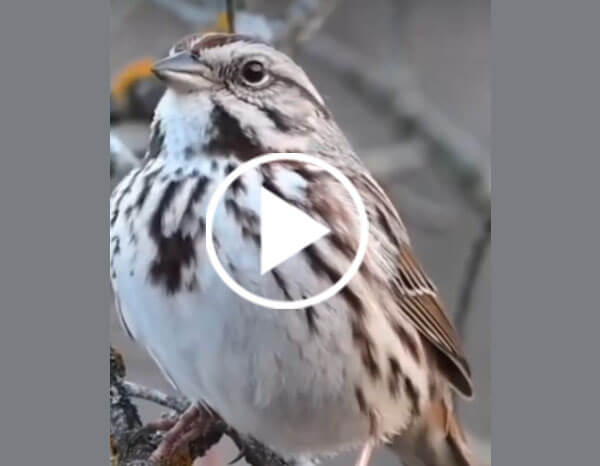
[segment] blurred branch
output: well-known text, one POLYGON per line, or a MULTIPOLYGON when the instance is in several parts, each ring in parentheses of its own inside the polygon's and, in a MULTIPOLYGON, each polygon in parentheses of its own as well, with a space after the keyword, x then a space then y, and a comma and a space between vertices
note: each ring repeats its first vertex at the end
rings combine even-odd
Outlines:
POLYGON ((209 422, 201 438, 195 439, 191 444, 188 452, 172 455, 164 465, 157 465, 149 459, 151 455, 161 442, 163 435, 151 426, 142 426, 136 406, 132 403, 131 398, 144 399, 165 407, 179 415, 183 413, 191 404, 186 398, 167 395, 157 390, 124 380, 126 374, 124 361, 121 355, 111 347, 110 352, 110 389, 111 433, 111 466, 190 466, 195 458, 204 456, 209 449, 220 440, 222 435, 227 435, 234 443, 240 451, 240 458, 244 458, 250 466, 289 466, 289 463, 276 453, 255 440, 241 435, 213 413, 204 412, 209 422))
POLYGON ((127 2, 111 2, 111 11, 118 7, 118 14, 112 14, 110 22, 111 22, 111 30, 115 29, 116 30, 120 29, 122 26, 137 9, 144 4, 144 0, 131 0, 127 2))
POLYGON ((111 180, 118 180, 121 178, 133 168, 138 166, 140 162, 133 152, 122 141, 112 129, 110 132, 110 176, 111 180))
POLYGON ((489 155, 480 144, 467 134, 455 127, 434 107, 425 98, 409 75, 407 70, 398 69, 393 73, 383 73, 369 63, 367 59, 344 44, 325 36, 320 35, 303 46, 302 50, 311 58, 319 61, 323 67, 337 74, 342 82, 359 94, 381 113, 391 115, 396 126, 405 134, 423 142, 429 159, 461 194, 465 202, 477 212, 486 216, 490 208, 491 179, 489 169, 489 155))
POLYGON ((125 367, 123 359, 121 355, 111 347, 110 350, 110 403, 111 433, 116 433, 136 428, 141 426, 141 421, 136 408, 131 402, 126 390, 123 386, 123 378, 125 375, 125 367))
POLYGON ((275 43, 281 48, 291 54, 293 54, 298 46, 309 39, 320 29, 327 18, 337 7, 341 0, 294 0, 288 9, 285 20, 282 24, 278 25, 274 22, 275 34, 275 43))
POLYGON ((189 401, 182 397, 178 397, 167 395, 158 390, 142 386, 132 382, 124 380, 122 384, 128 396, 149 401, 179 413, 184 412, 189 406, 189 401))
POLYGON ((231 33, 235 33, 236 30, 235 25, 235 21, 236 9, 235 0, 226 0, 226 8, 228 27, 228 32, 231 33))
POLYGON ((432 235, 447 233, 456 217, 456 213, 452 207, 447 205, 441 204, 416 192, 411 188, 400 186, 390 187, 387 191, 391 193, 393 188, 397 194, 393 197, 397 200, 398 209, 403 218, 411 222, 413 227, 432 235))
POLYGON ((360 155, 362 160, 375 178, 384 181, 390 181, 416 172, 423 168, 425 164, 425 159, 422 153, 422 149, 419 145, 412 143, 398 143, 383 147, 360 150, 360 155))
POLYGON ((156 4, 175 15, 180 20, 194 27, 201 26, 205 26, 215 21, 218 12, 214 7, 210 7, 193 3, 188 0, 151 0, 156 4))
MULTIPOLYGON (((274 43, 281 48, 292 54, 299 44, 307 40, 320 29, 326 19, 337 7, 341 0, 295 0, 291 1, 284 18, 269 18, 261 13, 256 13, 245 9, 235 8, 235 0, 227 0, 222 3, 226 6, 227 17, 234 20, 230 25, 230 32, 253 35, 257 36, 274 43)), ((203 27, 214 24, 219 12, 215 7, 195 3, 188 0, 152 0, 157 4, 194 28, 203 27)))
POLYGON ((162 438, 144 429, 136 407, 131 401, 123 385, 123 378, 125 374, 125 366, 122 356, 111 347, 110 352, 110 404, 111 466, 126 466, 135 464, 139 466, 151 466, 146 460, 159 444, 162 438))
POLYGON ((471 305, 474 287, 491 240, 491 216, 488 216, 484 222, 481 233, 476 239, 473 244, 467 263, 462 284, 460 288, 460 292, 455 319, 456 327, 460 334, 464 336, 465 332, 464 328, 469 314, 471 310, 471 305))

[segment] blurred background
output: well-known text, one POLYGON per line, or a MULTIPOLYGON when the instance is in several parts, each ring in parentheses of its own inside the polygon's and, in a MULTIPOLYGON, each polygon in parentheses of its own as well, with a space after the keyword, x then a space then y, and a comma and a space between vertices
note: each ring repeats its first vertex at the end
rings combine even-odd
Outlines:
MULTIPOLYGON (((238 0, 235 23, 237 31, 260 35, 290 53, 308 73, 355 148, 390 195, 407 224, 415 248, 437 286, 460 331, 474 377, 476 396, 472 402, 458 402, 458 408, 479 453, 490 461, 490 268, 489 259, 490 175, 490 0, 255 0, 238 0)), ((111 0, 110 45, 111 101, 111 181, 113 185, 142 157, 147 143, 149 118, 162 89, 148 71, 152 59, 163 56, 175 41, 192 31, 225 29, 225 0, 111 0)), ((149 357, 125 336, 112 309, 110 321, 111 344, 124 355, 129 379, 171 394, 172 390, 149 357)), ((232 444, 224 440, 198 463, 224 465, 238 454, 232 444)), ((372 464, 379 466, 399 464, 391 452, 380 448, 372 464)), ((163 409, 145 402, 138 403, 144 420, 157 419, 163 409)), ((323 461, 324 465, 354 464, 354 454, 323 461)))

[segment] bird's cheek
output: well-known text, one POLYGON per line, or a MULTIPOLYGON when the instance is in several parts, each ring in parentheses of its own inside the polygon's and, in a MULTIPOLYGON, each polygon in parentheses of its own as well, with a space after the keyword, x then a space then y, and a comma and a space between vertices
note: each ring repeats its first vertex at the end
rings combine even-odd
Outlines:
POLYGON ((283 101, 279 107, 281 113, 287 116, 289 120, 298 122, 302 122, 307 118, 314 113, 314 107, 308 102, 302 99, 298 99, 294 100, 289 100, 283 101))

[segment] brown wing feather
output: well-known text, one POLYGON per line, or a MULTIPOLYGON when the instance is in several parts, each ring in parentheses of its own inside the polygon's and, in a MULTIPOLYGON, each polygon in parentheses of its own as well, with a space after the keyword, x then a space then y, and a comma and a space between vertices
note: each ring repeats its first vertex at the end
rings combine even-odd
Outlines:
POLYGON ((361 180, 365 189, 372 197, 371 208, 378 214, 376 218, 383 228, 394 249, 395 265, 397 272, 391 282, 400 310, 405 314, 420 333, 431 345, 431 352, 440 371, 455 388, 466 397, 471 397, 473 393, 470 370, 462 351, 456 331, 447 316, 438 295, 436 287, 427 275, 411 248, 406 229, 395 208, 385 193, 370 176, 363 176, 361 180))
POLYGON ((398 273, 411 278, 414 286, 406 289, 406 283, 396 283, 399 293, 399 305, 403 312, 434 347, 433 354, 440 370, 457 390, 466 397, 471 397, 473 393, 470 370, 467 362, 464 357, 455 329, 445 313, 443 306, 437 295, 437 291, 423 270, 408 244, 404 244, 401 248, 398 266, 398 273))

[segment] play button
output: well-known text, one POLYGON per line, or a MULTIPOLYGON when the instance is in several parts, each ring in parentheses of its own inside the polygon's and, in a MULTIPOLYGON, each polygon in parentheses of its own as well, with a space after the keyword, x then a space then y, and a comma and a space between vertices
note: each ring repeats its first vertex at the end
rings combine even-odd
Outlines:
POLYGON ((265 188, 261 188, 260 202, 261 220, 260 228, 261 234, 261 275, 269 271, 330 232, 328 228, 317 222, 305 213, 272 193, 265 188))
MULTIPOLYGON (((205 236, 207 255, 214 270, 224 283, 234 292, 244 299, 262 307, 285 310, 296 310, 314 306, 334 296, 346 286, 360 267, 367 249, 369 234, 369 226, 367 214, 362 200, 357 190, 342 172, 319 158, 308 154, 296 153, 274 153, 256 157, 238 166, 220 183, 210 199, 207 207, 205 236), (314 295, 295 300, 285 300, 271 299, 249 290, 236 281, 222 264, 218 254, 213 235, 213 229, 218 206, 226 192, 239 176, 264 164, 290 161, 296 163, 315 166, 331 175, 348 193, 354 205, 356 214, 351 221, 357 221, 359 226, 358 246, 354 257, 346 270, 339 279, 328 288, 314 295)), ((262 187, 256 192, 260 205, 260 272, 256 269, 256 277, 247 276, 247 283, 253 284, 255 290, 261 289, 257 284, 264 280, 273 279, 267 273, 330 233, 329 229, 283 198, 262 187)))

